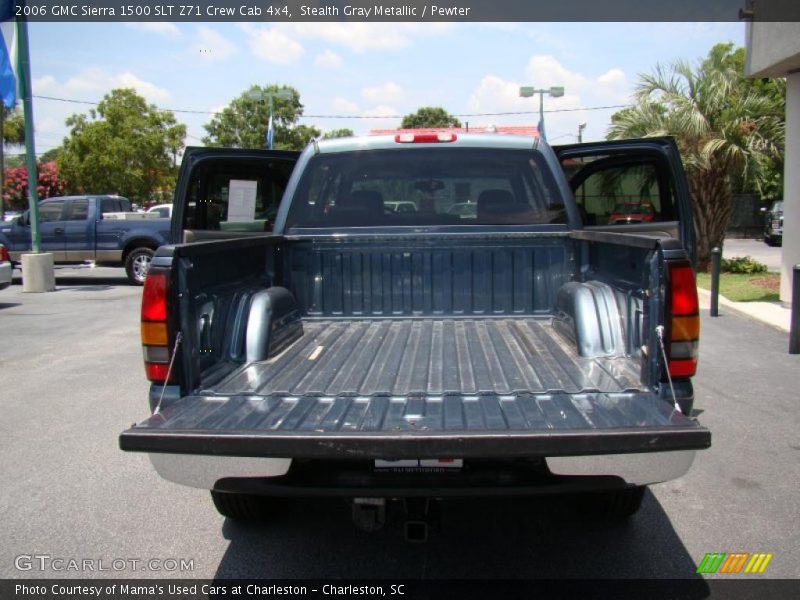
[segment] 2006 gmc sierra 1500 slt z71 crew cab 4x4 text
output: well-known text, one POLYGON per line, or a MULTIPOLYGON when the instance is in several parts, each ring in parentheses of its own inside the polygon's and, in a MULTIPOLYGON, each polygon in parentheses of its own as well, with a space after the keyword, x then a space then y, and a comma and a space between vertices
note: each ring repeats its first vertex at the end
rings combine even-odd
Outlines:
POLYGON ((688 190, 675 143, 667 138, 550 147, 540 140, 511 136, 421 132, 313 143, 302 153, 188 148, 176 192, 170 245, 158 249, 144 288, 141 328, 152 415, 120 435, 122 450, 148 452, 155 467, 165 479, 210 490, 216 506, 223 515, 241 519, 269 515, 267 497, 320 495, 353 498, 356 522, 381 521, 385 498, 439 498, 449 496, 581 493, 604 514, 627 517, 638 509, 645 486, 679 477, 689 469, 696 451, 710 446, 710 433, 691 417, 700 324, 693 266, 694 240, 688 190), (609 216, 619 202, 648 204, 655 214, 652 222, 609 224, 609 216))

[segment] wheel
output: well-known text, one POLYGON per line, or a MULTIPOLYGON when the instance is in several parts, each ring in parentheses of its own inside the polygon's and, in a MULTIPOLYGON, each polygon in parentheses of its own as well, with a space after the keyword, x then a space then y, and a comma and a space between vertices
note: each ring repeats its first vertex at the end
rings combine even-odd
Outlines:
POLYGON ((643 500, 646 486, 638 486, 606 492, 599 493, 598 511, 598 515, 610 520, 623 519, 627 518, 635 514, 639 509, 643 500))
POLYGON ((134 285, 143 285, 153 257, 154 252, 151 248, 141 247, 133 250, 127 255, 124 265, 128 279, 134 285))
POLYGON ((635 514, 639 509, 643 499, 646 486, 637 486, 614 490, 586 493, 572 498, 569 504, 572 508, 578 510, 580 514, 587 516, 591 519, 612 520, 622 520, 635 514))
POLYGON ((263 520, 270 516, 274 513, 274 500, 270 498, 256 495, 220 492, 211 489, 211 496, 214 504, 218 512, 222 515, 233 520, 246 521, 254 521, 263 520))

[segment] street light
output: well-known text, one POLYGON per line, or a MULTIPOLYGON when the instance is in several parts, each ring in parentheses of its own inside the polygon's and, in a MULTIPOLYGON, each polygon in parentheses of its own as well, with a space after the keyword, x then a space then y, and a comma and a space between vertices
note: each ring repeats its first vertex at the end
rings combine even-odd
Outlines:
POLYGON ((583 137, 583 132, 587 125, 586 121, 578 124, 578 143, 582 143, 583 137))
POLYGON ((274 98, 283 99, 288 99, 292 97, 292 93, 287 90, 282 90, 275 92, 265 92, 261 90, 255 90, 248 92, 248 97, 256 101, 260 101, 266 96, 269 100, 269 117, 268 126, 265 138, 268 149, 273 150, 273 140, 274 142, 273 127, 274 98))
POLYGON ((555 98, 564 96, 564 86, 554 86, 547 89, 536 89, 531 86, 524 86, 520 88, 519 93, 520 97, 531 97, 536 94, 540 94, 540 107, 539 105, 540 120, 537 128, 542 139, 546 139, 544 121, 543 102, 543 98, 545 94, 555 98))

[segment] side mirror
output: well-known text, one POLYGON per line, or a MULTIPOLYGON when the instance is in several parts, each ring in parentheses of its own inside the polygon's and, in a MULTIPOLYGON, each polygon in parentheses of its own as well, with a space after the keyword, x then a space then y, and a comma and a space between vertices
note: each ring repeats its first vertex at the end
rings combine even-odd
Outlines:
POLYGON ((27 227, 29 224, 29 213, 30 212, 26 211, 16 219, 17 224, 20 226, 27 227))

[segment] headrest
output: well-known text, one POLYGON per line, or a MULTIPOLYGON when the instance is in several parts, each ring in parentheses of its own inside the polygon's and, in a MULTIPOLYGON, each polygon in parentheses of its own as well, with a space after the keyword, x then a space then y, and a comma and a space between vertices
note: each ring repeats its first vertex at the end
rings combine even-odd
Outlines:
POLYGON ((349 195, 339 200, 337 204, 340 208, 359 209, 370 212, 382 213, 383 209, 383 201, 381 193, 373 190, 358 190, 353 192, 349 195))
POLYGON ((516 203, 512 194, 510 191, 501 189, 491 189, 483 191, 479 194, 477 202, 477 216, 479 220, 488 217, 496 215, 506 215, 519 212, 525 208, 516 203))

